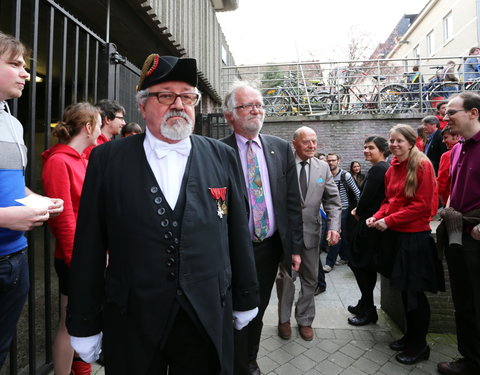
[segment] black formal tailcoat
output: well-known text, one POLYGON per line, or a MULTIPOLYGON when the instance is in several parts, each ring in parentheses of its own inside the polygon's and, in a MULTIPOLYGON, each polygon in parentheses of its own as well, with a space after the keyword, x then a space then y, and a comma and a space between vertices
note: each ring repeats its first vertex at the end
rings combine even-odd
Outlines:
MULTIPOLYGON (((301 207, 301 200, 295 163, 294 155, 289 143, 282 139, 274 136, 261 134, 259 136, 267 164, 271 191, 277 228, 281 240, 285 263, 290 270, 291 254, 300 254, 303 248, 303 225, 301 207)), ((235 134, 233 134, 220 140, 236 150, 238 164, 241 169, 241 165, 235 134)), ((248 196, 246 192, 246 184, 242 172, 242 188, 248 202, 248 196)))
POLYGON ((241 182, 234 151, 219 141, 191 135, 192 147, 183 183, 184 207, 180 222, 164 221, 167 216, 159 214, 159 210, 165 202, 155 177, 147 161, 143 146, 144 134, 104 144, 95 148, 89 162, 80 205, 71 270, 67 324, 70 335, 85 337, 104 331, 104 340, 114 340, 114 361, 119 361, 124 374, 144 374, 167 331, 172 307, 181 295, 187 299, 218 352, 222 374, 232 374, 233 341, 232 309, 240 311, 250 310, 258 306, 258 288, 252 248, 248 227, 244 198, 239 188, 241 182), (217 203, 208 188, 226 188, 226 205, 229 213, 219 218, 217 203), (169 249, 168 241, 174 241, 175 246, 169 249), (105 254, 109 251, 108 268, 105 254), (176 262, 172 268, 171 256, 176 262), (170 228, 175 238, 168 234, 170 228))

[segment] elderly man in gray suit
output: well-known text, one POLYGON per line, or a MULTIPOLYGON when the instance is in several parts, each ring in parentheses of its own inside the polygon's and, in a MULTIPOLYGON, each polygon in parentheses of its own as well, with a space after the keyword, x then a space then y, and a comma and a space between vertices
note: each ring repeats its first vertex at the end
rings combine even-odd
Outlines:
POLYGON ((315 131, 308 127, 301 127, 294 132, 293 144, 295 151, 295 159, 299 180, 302 202, 303 231, 304 245, 301 255, 302 261, 298 273, 292 271, 292 277, 282 265, 276 281, 279 302, 278 307, 279 319, 278 332, 280 337, 288 340, 291 336, 290 318, 295 292, 294 282, 298 274, 302 288, 296 306, 295 315, 301 337, 307 341, 313 340, 313 330, 311 326, 315 316, 314 292, 317 285, 317 278, 319 263, 319 246, 322 222, 319 212, 321 204, 328 217, 328 230, 326 239, 330 245, 335 245, 339 240, 340 220, 342 208, 339 193, 327 163, 314 157, 317 150, 317 137, 315 131))

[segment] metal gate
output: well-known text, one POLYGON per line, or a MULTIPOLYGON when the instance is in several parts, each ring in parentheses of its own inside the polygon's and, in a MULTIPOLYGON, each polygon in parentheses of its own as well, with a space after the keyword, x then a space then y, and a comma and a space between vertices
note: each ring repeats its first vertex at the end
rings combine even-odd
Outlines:
MULTIPOLYGON (((42 193, 41 180, 41 152, 51 146, 51 125, 61 118, 65 106, 73 102, 86 101, 94 103, 103 98, 117 99, 126 107, 128 120, 141 122, 140 114, 135 109, 134 88, 139 76, 139 70, 116 52, 115 45, 105 41, 52 0, 0 0, 0 30, 13 35, 24 42, 31 50, 31 59, 28 65, 31 78, 24 91, 22 98, 10 102, 12 113, 23 123, 25 140, 28 150, 27 185, 34 191, 42 193)), ((59 296, 56 276, 52 277, 53 263, 53 243, 47 226, 28 233, 31 288, 27 303, 19 322, 16 335, 9 358, 1 371, 0 375, 31 374, 46 374, 52 369, 52 345, 58 319, 59 307, 59 296)))

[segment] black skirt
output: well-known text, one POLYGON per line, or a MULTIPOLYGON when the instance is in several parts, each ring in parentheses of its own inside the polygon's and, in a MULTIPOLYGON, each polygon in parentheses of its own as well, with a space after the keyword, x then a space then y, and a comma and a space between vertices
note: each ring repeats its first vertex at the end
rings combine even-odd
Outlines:
POLYGON ((374 261, 377 256, 381 238, 382 232, 374 228, 369 228, 366 224, 364 219, 361 219, 357 224, 354 231, 353 240, 350 249, 350 255, 349 264, 354 267, 359 268, 373 268, 375 263, 374 261))
POLYGON ((435 242, 431 235, 431 231, 415 232, 398 232, 388 229, 382 233, 380 250, 376 258, 377 270, 384 276, 390 279, 393 287, 404 291, 421 292, 427 291, 432 292, 445 291, 445 283, 442 263, 438 257, 435 242))

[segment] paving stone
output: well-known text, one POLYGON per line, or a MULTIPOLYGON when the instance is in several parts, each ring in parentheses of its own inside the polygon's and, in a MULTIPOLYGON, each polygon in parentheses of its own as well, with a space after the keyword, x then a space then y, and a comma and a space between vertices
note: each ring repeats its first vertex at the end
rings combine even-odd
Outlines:
POLYGON ((377 342, 382 342, 389 343, 393 341, 394 341, 391 332, 385 331, 378 331, 372 333, 374 341, 377 342))
POLYGON ((356 361, 351 365, 367 374, 376 374, 381 365, 367 358, 361 357, 356 361))
POLYGON ((329 355, 330 354, 321 349, 317 346, 316 346, 309 349, 303 353, 304 355, 318 363, 326 359, 329 355))
POLYGON ((339 351, 337 351, 329 356, 328 359, 329 360, 337 364, 343 368, 346 368, 350 366, 355 360, 352 358, 344 354, 339 351))
POLYGON ((307 350, 304 346, 300 345, 297 341, 291 341, 286 344, 282 346, 282 350, 283 349, 294 356, 297 356, 307 350))
POLYGON ((310 370, 304 373, 303 375, 321 375, 318 371, 314 369, 310 369, 310 370))
POLYGON ((279 364, 283 365, 295 357, 283 349, 278 349, 268 354, 269 359, 270 358, 279 364))
POLYGON ((287 363, 283 365, 275 370, 275 374, 282 375, 303 375, 303 372, 289 363, 287 363))
POLYGON ((388 362, 383 365, 380 370, 386 374, 397 375, 405 375, 410 373, 411 368, 408 369, 397 363, 394 358, 395 363, 391 361, 388 362))
POLYGON ((356 340, 373 340, 373 336, 371 332, 364 330, 353 330, 352 332, 356 340))
POLYGON ((366 351, 363 357, 368 359, 380 365, 382 365, 389 361, 393 354, 392 352, 388 354, 382 351, 380 351, 376 349, 371 349, 367 351, 366 351))
POLYGON ((336 337, 335 330, 332 329, 318 328, 316 329, 315 330, 315 334, 316 338, 321 339, 332 339, 336 337))
POLYGON ((317 362, 302 354, 292 359, 289 363, 290 363, 297 368, 305 372, 313 368, 317 363, 317 362))
POLYGON ((266 373, 274 371, 276 368, 280 366, 279 363, 276 362, 267 356, 259 358, 258 358, 257 362, 260 369, 261 369, 262 373, 266 373))
POLYGON ((353 367, 350 367, 342 371, 340 375, 366 375, 366 373, 360 370, 353 367))
POLYGON ((271 337, 262 341, 262 345, 267 351, 271 352, 283 346, 283 343, 278 341, 275 337, 271 337))
POLYGON ((341 330, 335 330, 335 335, 337 339, 345 339, 352 340, 354 337, 352 330, 343 330, 339 329, 341 330))
POLYGON ((316 365, 315 369, 324 375, 336 375, 340 374, 343 369, 343 368, 336 364, 328 360, 325 360, 317 366, 316 365))
POLYGON ((352 339, 351 344, 365 351, 371 349, 376 343, 375 341, 365 340, 353 340, 352 339))
POLYGON ((327 340, 320 342, 317 346, 321 349, 330 354, 331 354, 338 350, 341 346, 342 345, 337 344, 334 342, 330 340, 327 340))
POLYGON ((347 355, 352 358, 357 359, 362 356, 365 352, 365 351, 350 343, 340 349, 340 353, 341 352, 347 355))

